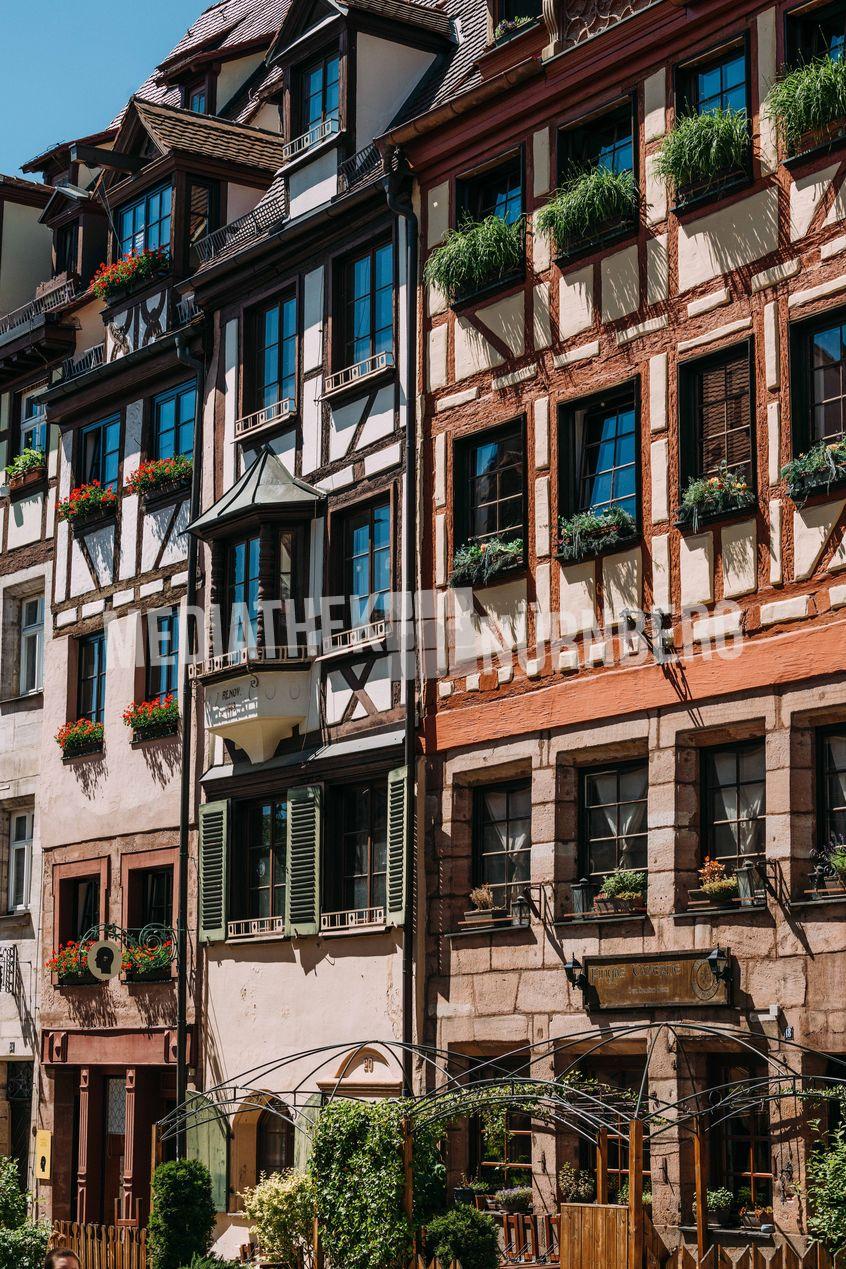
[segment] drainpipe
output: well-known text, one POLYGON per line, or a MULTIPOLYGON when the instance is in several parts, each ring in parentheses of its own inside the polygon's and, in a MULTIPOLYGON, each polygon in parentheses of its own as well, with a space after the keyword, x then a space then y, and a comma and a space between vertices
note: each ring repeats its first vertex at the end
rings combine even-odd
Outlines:
MULTIPOLYGON (((181 694, 181 779, 180 802, 178 913, 177 922, 177 1078, 176 1103, 181 1108, 187 1099, 188 1070, 187 1053, 188 1024, 187 1019, 188 991, 188 900, 189 828, 191 817, 191 800, 192 724, 190 664, 190 623, 186 620, 186 646, 183 653, 183 670, 181 694)), ((200 510, 203 442, 202 425, 202 395, 205 373, 204 361, 191 355, 186 335, 183 331, 176 338, 177 360, 194 372, 196 381, 196 421, 191 493, 190 524, 198 518, 200 510)), ((189 615, 196 606, 198 585, 198 539, 192 534, 188 534, 188 553, 187 606, 189 615)), ((177 1158, 186 1158, 186 1129, 180 1125, 175 1143, 177 1158)))
MULTIPOLYGON (((386 154, 386 173, 383 182, 389 209, 396 216, 405 220, 407 255, 406 291, 407 296, 406 405, 407 410, 405 512, 403 549, 411 617, 405 628, 415 639, 415 599, 417 592, 417 415, 416 369, 417 365, 417 283, 419 248, 419 223, 412 204, 410 169, 399 149, 386 154)), ((403 942, 403 1093, 411 1097, 413 1089, 414 991, 415 885, 417 689, 416 656, 407 656, 405 672, 406 707, 404 745, 404 761, 407 775, 405 889, 405 926, 403 942)))

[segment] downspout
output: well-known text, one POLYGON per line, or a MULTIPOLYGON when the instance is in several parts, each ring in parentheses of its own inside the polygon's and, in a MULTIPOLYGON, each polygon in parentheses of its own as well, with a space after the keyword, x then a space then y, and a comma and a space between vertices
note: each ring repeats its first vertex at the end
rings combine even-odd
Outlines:
MULTIPOLYGON (((192 703, 190 617, 197 604, 198 576, 198 539, 192 534, 188 534, 188 544, 186 646, 183 653, 183 669, 181 695, 182 706, 178 913, 177 920, 177 1063, 176 1102, 178 1107, 183 1107, 187 1099, 188 1073, 187 1049, 188 1029, 187 1013, 188 997, 188 904, 189 828, 191 817, 192 703)), ((203 443, 202 416, 202 395, 205 373, 205 363, 191 354, 186 335, 183 331, 176 336, 176 353, 178 361, 194 372, 196 381, 196 420, 189 523, 193 523, 200 514, 203 443)), ((175 1144, 177 1158, 186 1158, 186 1131, 181 1118, 175 1144)))
POLYGON ((406 397, 407 430, 406 435, 405 510, 403 542, 409 619, 406 623, 406 637, 412 640, 411 648, 403 648, 406 699, 404 751, 407 785, 405 835, 405 922, 403 942, 403 1006, 402 1029, 403 1051, 403 1091, 405 1096, 412 1096, 414 1067, 412 1048, 414 1037, 414 973, 416 838, 416 760, 417 698, 416 656, 414 652, 417 564, 416 542, 417 514, 417 282, 419 251, 419 225, 412 201, 410 172, 406 161, 398 150, 390 150, 386 156, 386 172, 383 182, 389 209, 396 216, 405 220, 407 256, 406 287, 407 300, 406 397))

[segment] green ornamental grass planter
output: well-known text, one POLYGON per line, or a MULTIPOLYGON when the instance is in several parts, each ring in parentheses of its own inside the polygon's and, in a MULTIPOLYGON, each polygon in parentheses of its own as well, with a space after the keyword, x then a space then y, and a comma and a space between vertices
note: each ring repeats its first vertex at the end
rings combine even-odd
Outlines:
POLYGON ((586 172, 577 173, 563 184, 552 199, 537 214, 537 229, 552 242, 556 255, 560 257, 575 254, 630 229, 637 221, 639 197, 633 173, 629 171, 618 173, 599 167, 586 172))
POLYGON ((707 113, 682 116, 664 141, 656 161, 656 171, 674 190, 679 205, 721 192, 748 174, 751 151, 748 117, 744 110, 719 109, 707 113))
POLYGON ((442 245, 431 254, 425 266, 424 275, 426 282, 441 292, 451 305, 470 299, 487 289, 519 275, 524 265, 524 225, 522 217, 514 223, 509 223, 497 216, 491 215, 480 221, 466 220, 457 228, 448 233, 442 245))
POLYGON ((826 490, 832 485, 846 480, 846 439, 833 442, 821 442, 788 463, 781 469, 781 476, 786 481, 788 492, 793 500, 800 504, 816 493, 826 490))
POLYGON ((604 553, 625 545, 637 537, 637 525, 633 516, 621 507, 613 506, 599 512, 586 511, 560 520, 557 554, 560 559, 566 562, 578 562, 600 553, 604 553))
POLYGON ((766 112, 774 123, 785 150, 793 157, 841 139, 846 135, 846 63, 826 56, 797 67, 783 75, 771 88, 765 106, 766 112))

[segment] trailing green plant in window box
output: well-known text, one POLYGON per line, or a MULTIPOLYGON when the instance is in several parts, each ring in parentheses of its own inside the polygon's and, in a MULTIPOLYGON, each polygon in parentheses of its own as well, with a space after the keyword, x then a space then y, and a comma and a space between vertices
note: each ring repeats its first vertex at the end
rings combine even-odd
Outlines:
POLYGON ((638 194, 633 173, 629 171, 617 173, 602 167, 576 175, 561 186, 553 198, 537 213, 538 230, 552 241, 557 253, 563 254, 579 245, 601 238, 604 234, 633 222, 638 210, 638 194))
POLYGON ((537 19, 530 16, 518 16, 511 20, 505 19, 499 22, 494 32, 494 40, 495 44, 505 43, 525 28, 537 24, 537 19))
POLYGON ((13 488, 31 480, 39 479, 46 474, 46 457, 43 450, 31 448, 25 448, 6 466, 6 479, 13 488))
POLYGON ((717 515, 743 510, 756 504, 756 496, 744 478, 728 469, 724 461, 715 475, 691 478, 682 497, 679 518, 681 524, 690 525, 696 532, 702 521, 717 515))
POLYGON ((510 224, 498 216, 491 215, 480 221, 467 221, 448 233, 444 242, 429 257, 424 272, 426 282, 440 290, 451 304, 475 294, 484 288, 519 271, 523 263, 523 218, 510 224))
POLYGON ((819 489, 828 487, 836 481, 846 479, 846 438, 833 442, 820 442, 809 450, 786 464, 781 471, 781 476, 786 481, 789 494, 796 502, 800 502, 819 489))
POLYGON ((450 584, 454 588, 465 586, 482 586, 490 584, 500 575, 522 563, 523 559, 523 539, 516 539, 509 541, 494 538, 484 543, 470 543, 458 549, 454 556, 450 584))
POLYGON ((727 178, 746 170, 750 155, 750 140, 747 114, 744 110, 719 109, 715 111, 681 117, 662 145, 656 164, 656 172, 675 188, 677 198, 689 197, 694 193, 706 193, 720 186, 727 178))
POLYGON ((637 532, 637 526, 633 516, 622 507, 612 506, 600 512, 586 511, 567 518, 562 517, 559 522, 558 556, 565 561, 574 562, 601 551, 611 549, 635 537, 637 532))
POLYGON ((791 153, 823 144, 842 132, 846 123, 846 62, 823 57, 789 71, 772 86, 766 102, 766 111, 775 124, 780 138, 791 153))

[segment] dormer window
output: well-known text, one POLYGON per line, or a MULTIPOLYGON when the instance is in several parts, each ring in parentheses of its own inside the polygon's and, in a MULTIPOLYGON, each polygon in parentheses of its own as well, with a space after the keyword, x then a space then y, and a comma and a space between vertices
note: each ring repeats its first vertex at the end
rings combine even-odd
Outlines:
POLYGON ((187 100, 188 109, 194 113, 203 114, 208 113, 208 96, 206 84, 204 83, 190 90, 187 100))
POLYGON ((170 249, 171 241, 172 189, 171 184, 165 184, 147 192, 138 199, 120 208, 117 214, 120 254, 126 255, 133 251, 139 253, 147 250, 170 249))
POLYGON ((340 60, 337 53, 331 53, 304 68, 299 74, 298 119, 298 134, 307 134, 328 120, 337 120, 339 113, 339 94, 340 60))
POLYGON ((56 276, 66 273, 69 275, 77 273, 77 258, 79 234, 79 222, 75 220, 58 228, 55 235, 55 272, 56 276))

